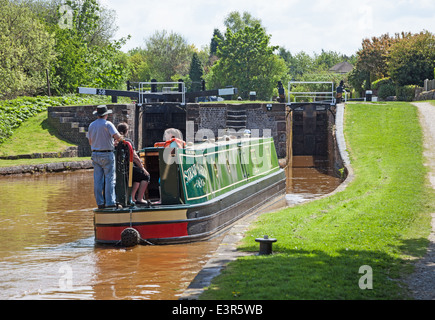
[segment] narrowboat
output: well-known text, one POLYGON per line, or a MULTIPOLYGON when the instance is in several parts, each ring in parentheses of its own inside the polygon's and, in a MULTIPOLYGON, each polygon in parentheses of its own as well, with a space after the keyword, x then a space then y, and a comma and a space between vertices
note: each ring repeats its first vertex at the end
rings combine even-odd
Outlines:
POLYGON ((116 149, 117 167, 117 179, 116 190, 118 206, 113 208, 94 209, 95 239, 97 243, 118 244, 129 246, 140 244, 172 244, 206 240, 222 232, 244 216, 260 211, 269 210, 285 206, 285 172, 279 165, 273 138, 256 138, 245 136, 237 138, 227 136, 215 141, 207 141, 188 145, 171 143, 167 141, 139 151, 140 156, 151 177, 146 196, 148 205, 136 205, 131 202, 130 190, 131 184, 131 146, 127 143, 118 145, 116 149))

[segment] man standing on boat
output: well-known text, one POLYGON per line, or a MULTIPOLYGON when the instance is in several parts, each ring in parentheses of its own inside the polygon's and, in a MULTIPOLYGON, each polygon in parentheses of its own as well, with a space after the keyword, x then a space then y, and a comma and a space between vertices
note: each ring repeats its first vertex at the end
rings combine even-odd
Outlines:
POLYGON ((114 139, 118 141, 122 140, 122 137, 117 130, 113 123, 107 120, 108 114, 112 113, 112 110, 108 110, 107 105, 98 105, 97 110, 92 113, 98 117, 95 121, 91 123, 88 129, 88 139, 91 146, 92 154, 92 159, 94 170, 94 194, 99 209, 106 207, 114 207, 116 202, 115 187, 115 164, 114 143, 114 139))

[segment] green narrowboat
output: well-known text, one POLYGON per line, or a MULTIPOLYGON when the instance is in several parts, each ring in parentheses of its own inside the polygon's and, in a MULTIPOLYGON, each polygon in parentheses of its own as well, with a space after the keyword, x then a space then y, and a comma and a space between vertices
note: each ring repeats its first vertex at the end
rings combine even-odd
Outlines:
POLYGON ((166 146, 145 148, 139 152, 151 177, 147 192, 148 206, 137 206, 129 201, 128 177, 129 171, 126 164, 130 154, 117 147, 117 198, 121 206, 94 210, 95 238, 97 243, 121 244, 128 246, 138 244, 170 244, 206 240, 229 227, 243 216, 260 211, 285 206, 285 172, 279 165, 273 138, 229 137, 227 136, 217 141, 208 141, 191 145, 184 148, 166 146))

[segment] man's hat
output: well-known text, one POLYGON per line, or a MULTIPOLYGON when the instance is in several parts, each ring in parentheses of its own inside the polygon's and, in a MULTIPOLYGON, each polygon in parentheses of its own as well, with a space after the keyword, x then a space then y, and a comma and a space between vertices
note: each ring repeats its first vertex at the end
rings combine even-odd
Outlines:
POLYGON ((100 116, 104 116, 104 115, 112 113, 112 110, 109 110, 106 105, 99 105, 98 107, 97 105, 97 110, 92 113, 95 115, 100 116))

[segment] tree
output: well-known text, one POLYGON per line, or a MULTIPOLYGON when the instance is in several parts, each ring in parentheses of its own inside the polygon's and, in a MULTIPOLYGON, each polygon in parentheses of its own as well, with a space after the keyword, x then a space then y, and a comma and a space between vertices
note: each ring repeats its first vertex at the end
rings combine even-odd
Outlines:
POLYGON ((356 68, 361 71, 364 71, 370 74, 370 82, 389 76, 387 62, 391 46, 400 39, 398 34, 394 37, 392 37, 388 34, 381 35, 383 36, 363 39, 362 45, 362 49, 357 52, 358 57, 357 60, 356 68))
POLYGON ((90 46, 98 45, 99 46, 103 46, 109 44, 110 40, 117 28, 114 24, 115 18, 115 11, 104 8, 98 0, 68 0, 64 3, 70 7, 71 7, 73 14, 73 27, 79 36, 90 46))
POLYGON ((341 62, 347 61, 352 59, 348 57, 337 52, 331 51, 325 51, 322 49, 320 54, 314 54, 314 65, 317 70, 323 70, 327 71, 328 70, 335 65, 341 62))
POLYGON ((433 71, 435 66, 435 35, 427 31, 424 31, 417 34, 407 34, 401 40, 396 42, 391 48, 391 51, 389 56, 388 67, 391 78, 395 83, 401 86, 408 85, 414 85, 423 86, 424 79, 431 79, 433 75, 433 71))
POLYGON ((104 46, 94 46, 89 50, 87 60, 88 65, 87 74, 88 79, 87 84, 89 86, 93 86, 105 88, 120 88, 126 82, 128 74, 127 72, 128 68, 128 58, 127 54, 123 53, 120 49, 125 42, 125 38, 118 41, 113 41, 104 46))
POLYGON ((112 41, 108 38, 113 30, 111 24, 103 24, 106 18, 110 15, 97 0, 67 0, 66 4, 72 15, 72 23, 63 27, 57 22, 62 21, 64 13, 60 9, 60 5, 56 11, 45 14, 47 21, 52 21, 50 31, 54 33, 56 40, 56 50, 58 57, 52 71, 53 88, 56 93, 61 94, 75 92, 78 86, 97 86, 105 88, 119 89, 125 85, 128 70, 126 56, 120 52, 121 45, 125 43, 126 39, 112 41), (50 14, 55 14, 54 20, 50 14))
POLYGON ((52 93, 58 94, 71 93, 76 91, 77 86, 98 85, 104 87, 118 88, 124 85, 127 72, 127 63, 126 56, 119 50, 126 39, 115 41, 110 40, 116 28, 114 24, 113 11, 104 8, 98 0, 28 0, 22 1, 0 0, 0 76, 3 85, 0 89, 0 96, 9 97, 16 95, 31 95, 43 93, 46 87, 46 73, 48 69, 52 93))
POLYGON ((129 58, 128 58, 130 74, 129 75, 129 80, 133 82, 143 82, 150 81, 151 79, 150 69, 146 60, 145 55, 143 49, 137 48, 129 51, 129 58))
POLYGON ((173 76, 178 74, 183 76, 188 74, 192 53, 192 48, 188 45, 186 40, 179 34, 172 32, 168 34, 166 30, 161 31, 157 31, 149 38, 145 41, 146 47, 144 51, 145 52, 146 60, 150 69, 151 76, 159 81, 171 81, 173 76))
POLYGON ((66 29, 62 29, 55 25, 56 26, 52 26, 56 40, 55 49, 57 53, 57 58, 51 69, 51 74, 52 90, 57 94, 62 94, 75 92, 76 88, 81 85, 86 85, 88 79, 86 58, 88 54, 88 47, 83 45, 82 40, 78 35, 66 29))
POLYGON ((277 81, 284 77, 287 72, 284 60, 273 53, 278 47, 269 45, 270 37, 260 25, 260 23, 252 27, 247 26, 240 30, 234 33, 228 27, 224 40, 219 41, 217 54, 221 58, 214 65, 211 70, 211 81, 215 87, 220 86, 232 85, 238 88, 240 95, 244 98, 248 98, 250 91, 255 90, 258 98, 266 100, 271 98, 273 90, 277 81))
POLYGON ((253 27, 257 24, 261 25, 261 20, 253 17, 249 12, 244 11, 242 16, 238 11, 233 11, 228 14, 224 21, 224 25, 225 25, 227 29, 231 30, 233 33, 237 33, 237 32, 242 30, 246 27, 253 27))
POLYGON ((2 84, 0 87, 0 98, 12 98, 19 95, 31 95, 42 92, 46 85, 46 71, 55 58, 54 45, 55 44, 53 36, 47 32, 46 27, 26 6, 25 3, 17 2, 6 0, 0 0, 0 79, 2 79, 2 84))
POLYGON ((210 56, 216 56, 218 44, 218 41, 220 41, 224 38, 219 29, 214 29, 213 36, 211 40, 210 47, 210 56))
POLYGON ((116 14, 114 10, 109 9, 102 5, 99 0, 26 0, 26 4, 32 11, 36 13, 38 17, 49 25, 58 25, 66 22, 71 23, 70 27, 78 32, 84 41, 90 46, 102 46, 106 45, 110 42, 118 28, 116 25, 116 14), (71 21, 65 20, 71 12, 71 21), (69 11, 60 10, 61 7, 69 11))
POLYGON ((371 82, 370 81, 370 72, 363 70, 354 67, 352 71, 349 73, 348 78, 349 84, 358 92, 360 96, 363 96, 364 91, 368 89, 370 89, 371 82))
POLYGON ((201 85, 200 81, 202 80, 203 73, 203 69, 197 53, 195 52, 194 51, 192 58, 189 74, 190 80, 192 81, 192 85, 191 89, 193 92, 198 91, 201 89, 201 85))

